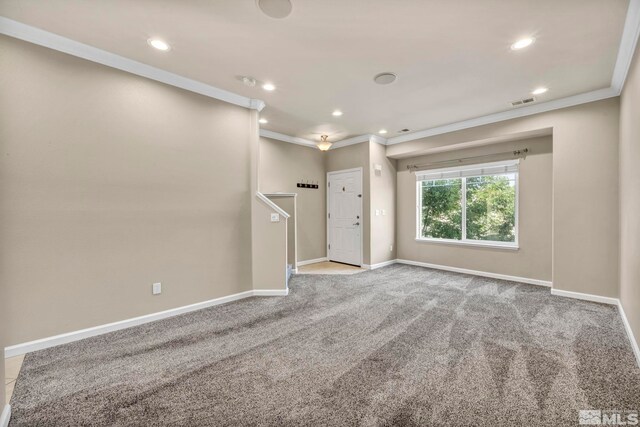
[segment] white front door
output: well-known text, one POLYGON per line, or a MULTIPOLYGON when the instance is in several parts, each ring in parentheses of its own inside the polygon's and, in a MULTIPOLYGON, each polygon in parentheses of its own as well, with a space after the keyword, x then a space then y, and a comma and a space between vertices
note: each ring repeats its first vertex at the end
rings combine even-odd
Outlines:
POLYGON ((362 168, 332 172, 327 173, 327 194, 328 224, 327 222, 328 256, 329 260, 360 266, 362 261, 362 168))

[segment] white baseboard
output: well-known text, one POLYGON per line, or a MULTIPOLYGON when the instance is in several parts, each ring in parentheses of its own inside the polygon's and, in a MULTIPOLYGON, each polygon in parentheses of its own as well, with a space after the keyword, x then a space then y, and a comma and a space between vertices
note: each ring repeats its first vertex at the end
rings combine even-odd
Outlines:
POLYGON ((11 346, 4 348, 4 354, 5 358, 12 357, 72 342, 91 337, 104 334, 139 325, 210 307, 254 296, 284 296, 288 295, 288 289, 282 290, 252 290, 226 296, 202 302, 167 310, 133 318, 62 334, 11 346))
POLYGON ((398 263, 423 267, 448 271, 485 277, 503 280, 512 281, 529 284, 548 287, 552 287, 552 282, 536 279, 526 278, 495 273, 467 269, 420 262, 401 259, 396 259, 398 263))
POLYGON ((618 299, 618 308, 629 340, 631 344, 632 349, 634 353, 638 367, 640 367, 640 349, 637 342, 633 332, 627 318, 621 302, 618 299))
POLYGON ((363 264, 362 267, 363 268, 370 270, 374 270, 383 267, 395 264, 399 261, 394 259, 395 260, 391 260, 371 265, 363 264))
POLYGON ((297 262, 297 267, 312 264, 329 261, 328 260, 327 256, 322 258, 312 259, 308 260, 300 261, 297 262))
POLYGON ((11 416, 11 408, 9 404, 6 404, 0 416, 0 427, 6 427, 10 424, 9 423, 11 416))
POLYGON ((286 289, 282 289, 284 290, 253 290, 253 296, 287 296, 290 290, 286 289))
POLYGON ((571 298, 594 302, 614 305, 618 305, 619 301, 617 298, 607 297, 590 294, 581 293, 577 292, 555 289, 551 289, 551 294, 553 295, 571 298))

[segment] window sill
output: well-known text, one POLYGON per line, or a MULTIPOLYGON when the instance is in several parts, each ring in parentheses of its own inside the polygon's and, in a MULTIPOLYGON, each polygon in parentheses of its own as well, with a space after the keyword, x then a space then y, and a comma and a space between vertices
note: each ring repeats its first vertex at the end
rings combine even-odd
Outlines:
POLYGON ((512 250, 516 251, 519 250, 519 246, 516 244, 505 244, 493 242, 467 241, 462 241, 442 239, 416 238, 416 242, 423 243, 430 243, 450 245, 454 245, 471 247, 486 248, 508 250, 512 250))

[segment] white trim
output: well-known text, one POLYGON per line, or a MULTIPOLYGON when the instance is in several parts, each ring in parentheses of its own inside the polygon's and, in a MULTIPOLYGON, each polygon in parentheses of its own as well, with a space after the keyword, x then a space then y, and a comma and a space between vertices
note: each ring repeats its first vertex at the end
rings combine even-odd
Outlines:
POLYGON ((8 403, 4 407, 4 408, 0 417, 0 427, 8 427, 11 416, 11 407, 8 403))
POLYGON ((326 212, 327 216, 326 227, 327 257, 331 261, 330 240, 330 229, 331 219, 329 214, 330 204, 330 192, 328 189, 330 185, 330 175, 345 173, 359 172, 360 174, 360 220, 360 259, 359 266, 363 268, 364 260, 364 213, 364 185, 363 178, 364 180, 363 167, 357 167, 348 169, 326 172, 326 183, 327 187, 326 196, 326 212))
POLYGON ((275 192, 277 193, 262 193, 264 196, 269 197, 297 197, 297 193, 288 193, 280 192, 282 193, 275 192))
POLYGON ((253 290, 253 296, 286 296, 290 293, 288 288, 286 289, 279 289, 271 290, 269 289, 265 290, 261 289, 253 290))
POLYGON ((634 335, 623 308, 621 301, 618 300, 618 307, 622 321, 633 351, 635 356, 638 367, 640 367, 640 349, 634 335))
POLYGON ((395 260, 390 260, 379 263, 373 264, 371 265, 363 264, 362 267, 368 270, 373 270, 391 265, 396 264, 397 260, 393 259, 395 260))
POLYGON ((461 240, 416 237, 415 241, 419 243, 430 243, 450 245, 457 245, 471 247, 486 248, 497 249, 512 250, 516 251, 520 249, 517 243, 507 242, 503 243, 491 241, 461 240))
POLYGON ((41 339, 6 347, 4 351, 5 358, 13 357, 27 353, 77 341, 83 339, 108 333, 156 321, 238 300, 254 296, 284 296, 288 294, 288 289, 282 290, 251 290, 197 303, 137 317, 66 333, 41 339))
POLYGON ((327 257, 323 257, 321 258, 313 259, 296 262, 298 267, 308 265, 318 263, 325 262, 329 261, 327 257))
POLYGON ((282 216, 286 219, 287 219, 291 216, 289 214, 277 205, 264 195, 260 192, 256 192, 256 197, 260 200, 270 208, 282 216))
POLYGON ((640 35, 640 0, 630 0, 624 26, 611 83, 611 87, 619 94, 620 94, 624 86, 625 81, 632 62, 638 39, 640 35))
POLYGON ((365 142, 369 142, 370 138, 373 135, 365 134, 335 142, 330 148, 330 150, 340 148, 365 142))
POLYGON ((497 279, 517 282, 547 287, 552 287, 552 282, 536 279, 520 277, 488 272, 472 270, 468 269, 446 266, 403 259, 397 259, 398 263, 435 269, 466 274, 497 279))
POLYGON ((551 294, 553 295, 570 298, 588 301, 606 304, 614 305, 618 305, 618 298, 607 297, 596 295, 576 292, 557 289, 551 289, 551 294))
POLYGON ((263 101, 250 98, 194 80, 94 47, 4 17, 0 17, 0 33, 18 39, 120 70, 206 96, 243 107, 260 111, 265 105, 263 101))
POLYGON ((514 109, 453 123, 387 139, 387 145, 391 145, 456 131, 499 122, 569 107, 614 97, 620 95, 612 87, 606 88, 555 100, 514 109))
POLYGON ((264 129, 260 129, 259 133, 261 137, 273 139, 303 146, 317 149, 317 144, 309 140, 303 138, 295 137, 271 131, 264 129))
POLYGON ((377 135, 370 134, 369 137, 370 142, 378 143, 378 144, 387 146, 387 139, 379 136, 377 135))

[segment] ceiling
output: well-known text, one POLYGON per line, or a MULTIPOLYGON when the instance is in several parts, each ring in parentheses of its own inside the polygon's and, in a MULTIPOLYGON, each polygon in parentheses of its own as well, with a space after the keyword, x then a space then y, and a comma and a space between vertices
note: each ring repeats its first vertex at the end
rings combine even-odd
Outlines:
POLYGON ((294 0, 292 14, 284 19, 271 19, 262 13, 254 0, 3 0, 0 4, 0 15, 199 81, 252 98, 262 99, 268 105, 260 114, 270 122, 261 128, 289 135, 317 141, 320 134, 328 134, 333 141, 387 129, 386 137, 394 137, 401 128, 417 131, 512 109, 509 102, 530 96, 532 90, 543 85, 550 90, 536 99, 541 103, 610 86, 629 2, 624 0, 294 0), (238 77, 244 75, 277 85, 274 92, 245 86, 238 77), (395 83, 384 86, 373 83, 374 75, 389 70, 399 75, 395 83), (163 53, 147 46, 149 37, 160 37, 171 45, 171 50, 163 53), (533 46, 517 51, 510 50, 511 43, 528 36, 536 37, 533 46), (340 117, 331 116, 335 108, 345 113, 340 117))

